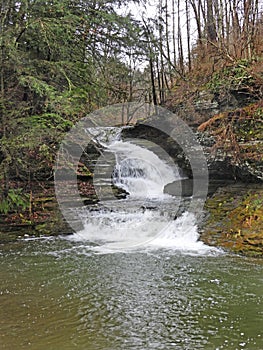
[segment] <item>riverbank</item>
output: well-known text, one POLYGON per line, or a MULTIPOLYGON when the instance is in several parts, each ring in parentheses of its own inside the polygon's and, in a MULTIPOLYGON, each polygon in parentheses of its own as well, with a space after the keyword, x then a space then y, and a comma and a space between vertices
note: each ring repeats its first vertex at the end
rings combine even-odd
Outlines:
POLYGON ((250 256, 263 257, 263 183, 253 184, 238 183, 223 187, 219 188, 212 197, 207 199, 205 206, 207 215, 202 226, 200 239, 208 245, 217 246, 245 255, 250 256))
POLYGON ((225 179, 232 176, 236 183, 228 186, 221 186, 207 202, 205 207, 208 217, 202 229, 201 238, 205 243, 223 247, 232 251, 248 255, 263 257, 263 133, 263 101, 261 100, 243 107, 219 113, 200 125, 197 130, 201 133, 201 143, 207 156, 208 166, 210 170, 210 177, 225 179))
MULTIPOLYGON (((72 234, 73 230, 63 216, 60 210, 55 191, 54 181, 36 181, 31 183, 31 190, 23 189, 23 195, 29 199, 25 209, 19 208, 16 210, 11 211, 6 214, 0 214, 0 243, 16 240, 18 238, 26 236, 32 237, 65 235, 72 234)), ((73 207, 81 205, 91 205, 96 206, 99 202, 99 195, 102 193, 97 193, 98 187, 95 189, 92 175, 86 176, 80 174, 78 178, 78 183, 79 197, 77 201, 72 199, 71 190, 74 185, 71 181, 63 180, 63 186, 69 194, 65 197, 63 203, 66 207, 73 207)), ((103 199, 112 198, 113 194, 118 199, 125 198, 126 192, 114 186, 101 186, 99 191, 103 191, 103 199)), ((18 181, 14 182, 9 182, 13 189, 19 188, 20 190, 24 184, 21 182, 18 181)))
MULTIPOLYGON (((54 185, 53 181, 40 181, 36 182, 32 182, 30 191, 24 189, 23 192, 28 197, 29 201, 26 209, 13 211, 6 214, 0 214, 0 242, 12 241, 20 237, 29 236, 38 236, 45 235, 45 236, 71 233, 72 231, 64 219, 59 209, 56 199, 54 185)), ((16 182, 16 187, 21 188, 24 183, 16 182)), ((11 186, 15 184, 10 183, 11 186)))

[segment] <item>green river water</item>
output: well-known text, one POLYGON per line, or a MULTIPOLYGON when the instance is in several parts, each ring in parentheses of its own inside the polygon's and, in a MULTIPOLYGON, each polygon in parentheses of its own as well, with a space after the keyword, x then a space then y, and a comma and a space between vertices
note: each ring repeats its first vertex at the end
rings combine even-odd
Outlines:
POLYGON ((11 243, 5 243, 1 248, 1 330, 0 349, 13 350, 23 349, 48 350, 120 350, 131 349, 135 350, 204 349, 263 349, 263 309, 262 305, 263 279, 263 261, 216 252, 203 254, 164 249, 143 249, 129 252, 99 253, 94 252, 89 245, 82 242, 69 241, 62 238, 45 239, 22 240, 11 243))

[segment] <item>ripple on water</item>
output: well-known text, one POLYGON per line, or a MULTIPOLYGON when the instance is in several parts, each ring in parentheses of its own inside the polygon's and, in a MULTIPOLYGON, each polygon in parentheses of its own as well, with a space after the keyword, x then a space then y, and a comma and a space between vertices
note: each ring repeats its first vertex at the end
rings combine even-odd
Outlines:
POLYGON ((262 330, 263 314, 261 310, 263 281, 262 277, 263 267, 260 261, 228 255, 187 255, 174 250, 160 249, 128 252, 120 252, 113 254, 96 254, 82 242, 74 242, 57 238, 50 240, 25 241, 8 248, 1 259, 2 266, 1 293, 1 343, 4 349, 28 349, 30 344, 32 349, 98 349, 102 350, 115 349, 136 349, 140 350, 165 349, 245 349, 258 350, 262 348, 262 330))

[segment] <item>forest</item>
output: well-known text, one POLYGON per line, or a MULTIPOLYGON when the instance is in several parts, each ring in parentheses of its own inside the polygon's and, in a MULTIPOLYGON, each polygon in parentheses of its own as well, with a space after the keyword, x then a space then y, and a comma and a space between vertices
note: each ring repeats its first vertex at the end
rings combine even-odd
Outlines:
MULTIPOLYGON (((32 212, 37 186, 43 189, 46 183, 52 183, 54 163, 59 144, 65 134, 76 122, 89 113, 110 104, 136 101, 162 106, 177 113, 193 127, 203 131, 224 116, 211 119, 221 111, 227 118, 237 108, 239 115, 247 115, 249 110, 250 118, 240 132, 244 136, 257 134, 257 149, 246 154, 250 161, 257 159, 257 165, 261 164, 260 151, 262 136, 262 94, 263 70, 262 65, 263 39, 263 3, 259 0, 163 0, 154 1, 140 0, 135 1, 103 0, 1 0, 0 11, 0 137, 1 141, 0 160, 1 201, 0 210, 3 218, 8 213, 11 221, 17 219, 25 223, 33 223, 36 218, 32 212), (204 96, 212 96, 209 103, 217 102, 222 108, 216 113, 196 108, 204 96)), ((242 153, 232 129, 226 127, 217 135, 221 140, 230 137, 229 150, 236 152, 232 160, 237 161, 237 153, 242 153), (231 130, 231 135, 224 130, 231 130)))
POLYGON ((263 349, 263 120, 263 0, 0 0, 0 263, 1 269, 0 348, 8 350, 187 350, 191 349, 256 350, 263 349), (123 106, 129 106, 131 114, 125 115, 123 106))

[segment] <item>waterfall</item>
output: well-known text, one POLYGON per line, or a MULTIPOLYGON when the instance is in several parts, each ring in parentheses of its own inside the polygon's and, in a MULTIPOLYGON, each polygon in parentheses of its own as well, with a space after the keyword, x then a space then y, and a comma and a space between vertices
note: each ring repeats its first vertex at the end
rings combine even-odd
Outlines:
POLYGON ((182 199, 163 194, 164 185, 180 178, 178 167, 162 149, 153 145, 145 144, 145 141, 121 140, 121 128, 96 128, 87 130, 99 142, 103 145, 108 153, 114 155, 115 163, 112 174, 111 183, 126 190, 129 194, 126 199, 109 201, 95 210, 88 208, 78 213, 84 224, 84 230, 76 233, 70 239, 91 243, 91 249, 104 253, 111 251, 128 250, 132 248, 141 249, 156 249, 163 248, 184 251, 206 252, 212 250, 198 240, 199 236, 194 215, 185 211, 175 220, 175 215, 178 211, 182 199))
POLYGON ((180 178, 179 175, 178 168, 174 166, 174 168, 162 160, 153 152, 130 142, 116 141, 109 146, 109 150, 115 153, 116 159, 116 164, 113 179, 114 185, 121 187, 129 193, 133 197, 153 197, 160 198, 164 196, 163 189, 166 184, 180 178))
POLYGON ((106 147, 110 145, 113 142, 120 139, 122 130, 124 128, 120 127, 92 127, 94 128, 89 128, 86 130, 87 134, 90 134, 95 141, 99 143, 103 146, 106 147))

